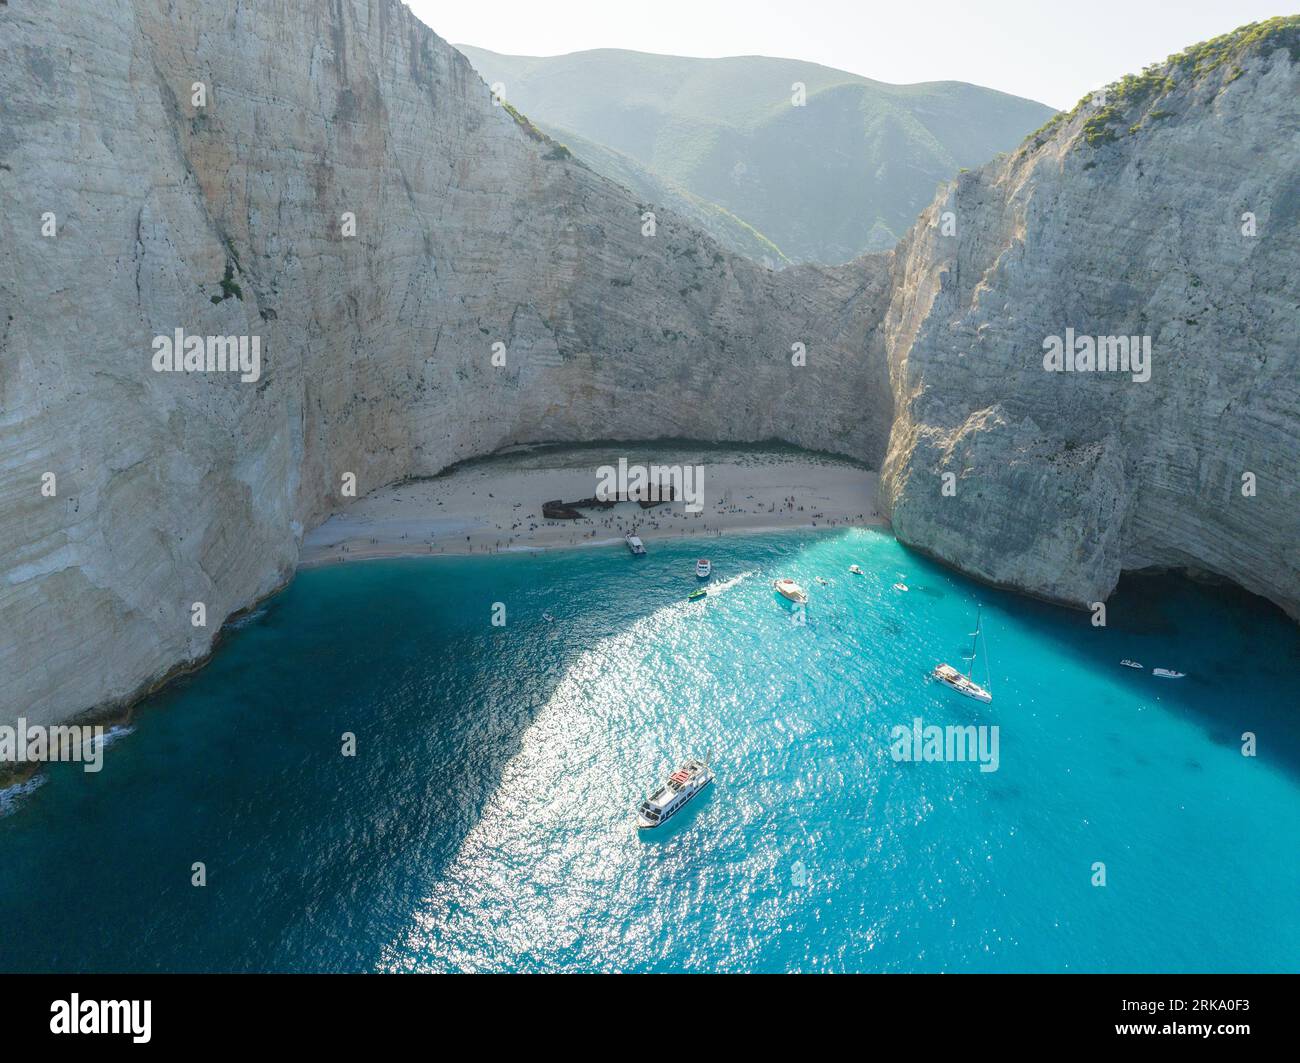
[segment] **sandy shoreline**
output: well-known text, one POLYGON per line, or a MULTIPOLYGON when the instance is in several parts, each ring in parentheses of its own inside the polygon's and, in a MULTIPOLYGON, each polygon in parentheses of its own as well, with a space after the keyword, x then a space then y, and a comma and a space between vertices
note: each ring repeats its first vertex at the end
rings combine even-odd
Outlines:
POLYGON ((589 447, 502 456, 457 468, 444 476, 381 488, 330 518, 303 539, 300 567, 379 558, 521 552, 619 544, 629 532, 647 541, 689 538, 704 540, 730 534, 885 525, 877 512, 877 473, 847 461, 792 451, 668 449, 656 452, 642 446, 598 452, 589 447), (544 501, 587 499, 596 493, 598 466, 617 463, 619 457, 664 465, 691 463, 701 469, 703 512, 689 513, 681 500, 644 511, 637 503, 621 503, 609 510, 587 510, 580 521, 547 521, 541 517, 544 501))

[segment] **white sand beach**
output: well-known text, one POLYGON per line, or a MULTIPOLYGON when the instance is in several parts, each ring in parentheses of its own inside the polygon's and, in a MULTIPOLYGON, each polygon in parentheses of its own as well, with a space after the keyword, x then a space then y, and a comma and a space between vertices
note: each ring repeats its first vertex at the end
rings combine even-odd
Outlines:
POLYGON ((620 543, 631 532, 648 542, 668 538, 709 538, 733 533, 885 524, 877 514, 877 474, 849 461, 791 450, 717 448, 695 451, 681 447, 661 450, 643 444, 630 446, 529 448, 462 465, 439 477, 389 486, 368 494, 306 535, 300 559, 303 566, 376 558, 539 550, 620 543), (585 509, 581 520, 544 520, 543 503, 552 500, 574 501, 595 496, 600 466, 617 464, 620 457, 649 465, 693 464, 701 469, 703 512, 689 513, 683 500, 644 510, 635 502, 620 503, 608 510, 585 509))

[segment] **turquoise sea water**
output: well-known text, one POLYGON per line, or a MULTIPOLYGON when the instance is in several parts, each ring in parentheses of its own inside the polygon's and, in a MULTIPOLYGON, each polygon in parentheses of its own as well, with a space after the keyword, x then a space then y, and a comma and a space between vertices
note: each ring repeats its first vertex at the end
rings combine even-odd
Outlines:
POLYGON ((1170 578, 1129 579, 1109 605, 1109 623, 978 586, 907 552, 886 534, 857 531, 710 540, 714 592, 704 604, 686 604, 700 543, 651 544, 648 559, 610 548, 532 556, 363 563, 308 571, 229 635, 209 666, 148 702, 95 776, 62 765, 0 820, 0 970, 399 970, 1074 971, 1300 970, 1300 718, 1293 683, 1300 661, 1297 627, 1259 600, 1170 578), (895 763, 889 733, 919 717, 926 723, 999 726, 999 771, 982 774, 973 763, 895 763), (638 799, 684 756, 711 752, 718 782, 657 836, 640 837, 631 824, 638 799), (937 660, 960 663, 977 602, 982 602, 995 701, 983 707, 925 680, 937 660), (813 591, 803 627, 773 596, 771 579, 791 574, 813 591), (1118 667, 1123 657, 1190 673, 1174 683, 1118 667), (1257 734, 1258 757, 1240 754, 1244 731, 1257 734), (357 735, 357 757, 339 755, 345 731, 357 735), (207 865, 207 887, 190 885, 194 861, 207 865), (506 627, 491 626, 493 602, 506 604, 506 627), (1094 862, 1105 863, 1107 885, 1092 886, 1094 862))

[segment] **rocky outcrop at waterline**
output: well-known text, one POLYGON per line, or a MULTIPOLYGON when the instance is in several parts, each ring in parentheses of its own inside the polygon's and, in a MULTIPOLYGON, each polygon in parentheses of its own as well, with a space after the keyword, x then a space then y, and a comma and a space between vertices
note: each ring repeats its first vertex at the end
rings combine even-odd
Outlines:
POLYGON ((515 443, 669 437, 724 441, 779 440, 879 463, 898 535, 980 577, 1077 604, 1105 596, 1123 568, 1196 564, 1297 609, 1296 358, 1297 61, 1274 37, 1251 40, 1224 62, 1147 99, 1124 95, 1102 125, 1086 110, 945 191, 896 251, 832 269, 803 266, 775 274, 728 254, 685 224, 597 175, 508 106, 497 106, 466 60, 393 0, 255 0, 232 6, 147 0, 16 2, 0 8, 0 668, 0 718, 46 722, 124 699, 208 651, 220 623, 291 576, 303 532, 356 494, 515 443), (1079 334, 1152 336, 1151 381, 1044 372, 1042 340, 1070 327, 1079 334), (1249 212, 1258 219, 1253 239, 1228 223, 1249 212))

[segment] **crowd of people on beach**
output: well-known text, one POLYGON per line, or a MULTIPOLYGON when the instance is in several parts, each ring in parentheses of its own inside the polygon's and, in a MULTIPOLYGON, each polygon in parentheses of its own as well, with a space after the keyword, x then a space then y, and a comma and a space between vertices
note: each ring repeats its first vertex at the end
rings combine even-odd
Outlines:
MULTIPOLYGON (((699 534, 720 537, 729 529, 724 525, 709 526, 704 513, 677 512, 661 508, 627 515, 611 512, 604 516, 586 518, 581 522, 588 529, 578 532, 578 522, 553 520, 539 521, 536 513, 522 516, 512 522, 505 537, 476 543, 473 533, 465 536, 465 546, 452 548, 453 553, 496 553, 504 551, 536 549, 537 532, 544 528, 559 528, 570 524, 576 529, 568 538, 568 545, 597 540, 603 532, 611 538, 662 532, 683 531, 692 536, 699 534)), ((750 494, 743 500, 754 504, 746 506, 732 500, 728 493, 714 508, 717 515, 738 516, 776 515, 787 518, 808 512, 808 506, 795 495, 764 504, 750 494)), ((806 527, 856 526, 868 520, 866 513, 848 517, 826 518, 823 511, 808 513, 806 527)), ((449 536, 440 536, 433 529, 424 541, 429 553, 448 553, 450 545, 449 536)), ((338 561, 346 560, 356 542, 354 538, 337 544, 338 561)), ((376 537, 369 537, 368 546, 380 546, 380 540, 376 537)), ((878 520, 878 510, 872 507, 871 520, 878 520)), ((496 531, 507 532, 503 525, 497 524, 496 531)), ((409 533, 403 532, 399 538, 407 541, 409 533)), ((744 525, 736 525, 733 530, 744 530, 744 525)), ((514 509, 521 509, 522 503, 514 503, 514 509)))

